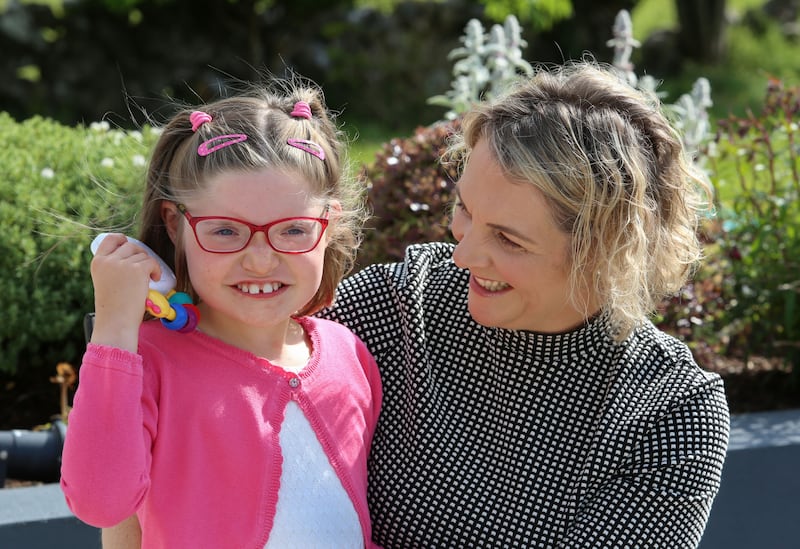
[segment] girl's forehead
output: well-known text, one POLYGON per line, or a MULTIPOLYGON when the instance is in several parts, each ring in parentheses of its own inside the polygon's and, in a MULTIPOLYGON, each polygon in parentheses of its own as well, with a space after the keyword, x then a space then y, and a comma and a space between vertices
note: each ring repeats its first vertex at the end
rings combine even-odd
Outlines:
POLYGON ((214 197, 234 195, 244 200, 256 195, 269 195, 275 200, 305 198, 311 199, 314 195, 314 185, 300 174, 273 169, 265 168, 259 170, 247 171, 223 172, 206 180, 199 193, 214 197))
POLYGON ((198 190, 186 199, 187 206, 218 211, 223 209, 229 212, 273 212, 277 215, 299 215, 293 212, 299 209, 315 208, 324 201, 324 197, 315 192, 311 183, 297 174, 271 169, 264 169, 255 171, 239 172, 224 172, 207 180, 198 190))

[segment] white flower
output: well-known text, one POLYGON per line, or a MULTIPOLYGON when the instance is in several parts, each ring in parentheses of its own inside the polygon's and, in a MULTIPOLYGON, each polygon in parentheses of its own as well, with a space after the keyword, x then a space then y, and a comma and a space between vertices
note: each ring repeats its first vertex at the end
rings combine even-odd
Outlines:
POLYGON ((52 168, 46 167, 48 168, 43 168, 41 172, 40 173, 41 177, 47 179, 52 179, 54 176, 54 171, 52 168))
POLYGON ((109 131, 110 127, 110 124, 106 121, 103 121, 99 122, 92 122, 90 125, 90 129, 91 129, 95 131, 109 131))
POLYGON ((101 163, 100 163, 102 167, 109 168, 113 167, 114 163, 113 159, 107 157, 102 159, 101 163))
POLYGON ((138 154, 133 156, 132 161, 133 165, 138 167, 140 166, 144 166, 146 163, 145 157, 142 155, 138 155, 138 154))

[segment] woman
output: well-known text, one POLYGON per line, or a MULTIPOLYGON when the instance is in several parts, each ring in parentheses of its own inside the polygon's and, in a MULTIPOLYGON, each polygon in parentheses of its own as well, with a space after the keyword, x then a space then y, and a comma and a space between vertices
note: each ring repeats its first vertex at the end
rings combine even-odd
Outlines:
POLYGON ((729 413, 720 377, 700 370, 685 345, 656 329, 647 318, 659 301, 682 285, 701 253, 696 234, 698 219, 708 206, 708 188, 684 154, 679 137, 660 112, 656 100, 631 88, 610 69, 583 62, 543 71, 492 103, 477 105, 467 116, 449 157, 465 161, 451 223, 458 245, 435 243, 409 247, 404 263, 372 266, 344 281, 327 316, 347 325, 362 338, 379 363, 384 387, 383 407, 370 455, 369 498, 374 541, 385 547, 697 547, 718 489, 729 433, 729 413))
POLYGON ((466 116, 450 157, 465 160, 451 226, 458 245, 432 244, 409 247, 404 263, 370 267, 343 282, 329 316, 351 327, 374 353, 384 379, 384 406, 371 451, 369 485, 374 541, 386 547, 521 546, 531 547, 695 547, 700 540, 719 482, 728 440, 729 416, 721 378, 699 369, 686 346, 658 330, 647 318, 662 297, 679 289, 702 252, 696 236, 698 218, 708 206, 708 188, 685 155, 679 137, 661 113, 655 100, 631 88, 610 69, 583 62, 539 73, 493 103, 478 105, 466 116))

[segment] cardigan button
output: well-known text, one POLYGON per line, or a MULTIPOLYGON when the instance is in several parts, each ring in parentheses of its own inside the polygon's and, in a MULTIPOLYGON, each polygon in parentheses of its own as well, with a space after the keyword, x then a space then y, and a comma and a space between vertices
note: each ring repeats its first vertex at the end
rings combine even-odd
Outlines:
POLYGON ((300 379, 296 377, 291 377, 288 381, 288 383, 291 388, 295 388, 299 387, 300 383, 300 379))

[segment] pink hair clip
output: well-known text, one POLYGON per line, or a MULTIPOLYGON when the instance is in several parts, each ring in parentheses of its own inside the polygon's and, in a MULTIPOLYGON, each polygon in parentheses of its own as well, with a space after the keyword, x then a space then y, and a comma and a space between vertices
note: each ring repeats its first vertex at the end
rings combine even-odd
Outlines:
POLYGON ((195 133, 199 127, 204 123, 212 121, 212 117, 208 114, 202 111, 193 111, 189 117, 192 124, 191 130, 195 133))
POLYGON ((290 139, 286 142, 291 146, 309 153, 323 161, 325 160, 325 153, 320 145, 312 141, 301 139, 290 139))
POLYGON ((312 114, 311 109, 308 103, 303 101, 296 102, 292 111, 290 114, 293 117, 297 117, 306 119, 310 120, 312 118, 312 114))
POLYGON ((197 152, 200 156, 205 157, 218 150, 240 142, 247 140, 247 136, 244 134, 226 134, 209 139, 199 145, 197 152))

